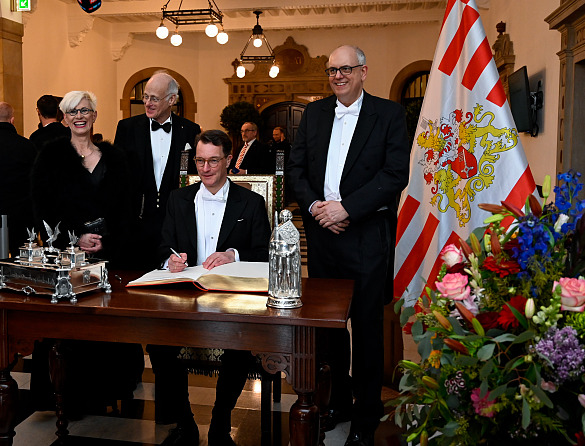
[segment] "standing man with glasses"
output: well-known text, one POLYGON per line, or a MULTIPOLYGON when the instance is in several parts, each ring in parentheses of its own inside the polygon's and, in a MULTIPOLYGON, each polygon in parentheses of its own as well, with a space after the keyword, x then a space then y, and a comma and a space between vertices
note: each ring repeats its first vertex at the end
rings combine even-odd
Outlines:
MULTIPOLYGON (((267 262, 270 228, 264 200, 260 195, 230 181, 227 177, 227 167, 231 160, 231 141, 227 134, 219 130, 209 130, 202 133, 196 146, 196 162, 202 182, 173 191, 169 198, 162 233, 162 242, 159 252, 159 259, 173 273, 180 273, 188 265, 201 265, 207 269, 233 262, 244 261, 267 262), (174 249, 180 256, 172 254, 174 249)), ((166 398, 177 401, 172 408, 179 423, 161 445, 197 445, 199 438, 198 428, 194 421, 189 401, 188 388, 188 374, 185 366, 177 358, 182 347, 164 346, 151 346, 149 350, 157 387, 162 379, 168 383, 166 398)), ((231 413, 246 382, 249 368, 255 358, 247 351, 226 350, 221 358, 222 364, 216 387, 216 397, 209 429, 207 445, 212 446, 236 446, 230 435, 231 425, 231 413)))
POLYGON ((350 313, 352 332, 352 376, 349 380, 350 350, 348 330, 341 330, 326 348, 332 375, 332 389, 329 415, 324 428, 331 429, 339 422, 351 419, 351 428, 345 446, 373 446, 375 431, 383 414, 381 395, 383 375, 383 322, 384 304, 391 300, 398 198, 408 181, 410 151, 407 136, 404 110, 399 104, 365 93, 363 86, 368 71, 365 54, 357 47, 345 45, 331 52, 326 71, 334 95, 307 105, 294 141, 287 170, 287 177, 301 209, 308 246, 308 272, 310 277, 354 279, 355 283, 350 313))
MULTIPOLYGON (((177 81, 166 72, 156 72, 147 83, 142 97, 146 113, 119 121, 114 143, 127 153, 132 175, 132 214, 134 218, 130 230, 133 235, 128 244, 137 263, 134 267, 142 269, 154 269, 157 265, 157 252, 160 242, 160 234, 167 200, 171 191, 179 187, 181 152, 185 150, 187 142, 193 148, 195 138, 201 131, 199 125, 172 113, 171 108, 177 101, 179 89, 177 81)), ((188 172, 194 174, 196 169, 192 159, 193 155, 189 155, 188 172)))
POLYGON ((230 174, 274 174, 276 159, 274 150, 266 145, 258 141, 258 126, 252 122, 246 122, 242 125, 241 132, 241 136, 244 144, 233 158, 229 168, 230 174))

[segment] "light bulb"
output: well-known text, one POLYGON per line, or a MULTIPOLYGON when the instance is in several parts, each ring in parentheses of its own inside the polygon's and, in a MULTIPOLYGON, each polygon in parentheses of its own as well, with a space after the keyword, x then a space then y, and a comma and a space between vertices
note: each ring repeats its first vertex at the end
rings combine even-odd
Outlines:
POLYGON ((181 45, 182 41, 182 38, 180 34, 176 31, 171 37, 170 41, 173 46, 177 46, 181 45))
POLYGON ((209 37, 215 37, 218 33, 219 32, 218 27, 213 23, 209 23, 211 24, 208 24, 205 30, 206 35, 209 37))
POLYGON ((243 65, 239 65, 236 70, 236 74, 238 78, 243 78, 245 75, 245 71, 246 71, 244 66, 243 65))
POLYGON ((156 29, 156 36, 160 39, 164 39, 168 37, 169 31, 167 27, 161 22, 160 26, 156 29))
POLYGON ((254 47, 259 48, 262 46, 262 39, 260 38, 255 38, 253 41, 253 43, 254 47))
POLYGON ((222 44, 226 44, 228 41, 229 37, 227 33, 223 31, 219 32, 221 33, 218 33, 216 38, 218 43, 224 45, 222 44))
POLYGON ((274 65, 270 68, 269 72, 269 76, 272 78, 276 78, 279 73, 279 69, 278 66, 274 65))

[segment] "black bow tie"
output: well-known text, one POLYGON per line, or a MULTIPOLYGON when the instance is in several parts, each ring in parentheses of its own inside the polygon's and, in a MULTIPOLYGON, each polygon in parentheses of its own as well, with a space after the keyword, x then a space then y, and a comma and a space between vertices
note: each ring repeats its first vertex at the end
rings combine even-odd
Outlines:
POLYGON ((161 128, 167 133, 169 133, 171 130, 171 122, 166 122, 163 124, 162 125, 156 121, 152 121, 151 127, 152 131, 156 131, 161 128))

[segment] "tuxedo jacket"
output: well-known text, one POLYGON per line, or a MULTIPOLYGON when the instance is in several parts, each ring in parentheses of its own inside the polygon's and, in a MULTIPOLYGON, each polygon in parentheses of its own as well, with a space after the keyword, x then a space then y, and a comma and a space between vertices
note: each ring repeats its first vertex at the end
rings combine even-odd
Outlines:
POLYGON ((0 122, 0 215, 8 215, 9 241, 9 248, 13 256, 18 254, 18 247, 26 241, 27 236, 26 227, 32 227, 34 222, 29 183, 30 175, 36 156, 36 148, 30 141, 18 134, 16 128, 8 122, 0 122))
MULTIPOLYGON (((229 191, 224 214, 220 230, 216 251, 221 252, 231 248, 238 249, 240 260, 247 261, 268 262, 268 247, 270 236, 270 227, 263 197, 230 181, 229 191)), ((172 253, 171 248, 179 252, 187 252, 187 260, 190 265, 197 265, 197 230, 195 210, 195 197, 201 183, 174 190, 169 197, 166 215, 163 224, 161 245, 159 251, 159 259, 162 264, 172 253)))
MULTIPOLYGON (((270 147, 260 142, 256 139, 248 149, 240 166, 240 169, 247 170, 247 174, 275 174, 276 151, 271 147, 270 147)), ((243 145, 234 155, 229 168, 231 174, 231 169, 235 167, 238 157, 243 147, 243 145)))
MULTIPOLYGON (((348 213, 351 222, 359 222, 385 205, 396 214, 398 196, 408 183, 410 149, 406 132, 404 109, 398 104, 388 100, 376 97, 364 92, 363 103, 344 166, 340 183, 341 203, 348 213)), ((287 177, 302 210, 307 215, 309 206, 316 200, 324 200, 324 185, 328 150, 333 122, 335 118, 336 96, 330 97, 308 104, 301 120, 287 166, 287 177)))
MULTIPOLYGON (((359 241, 366 235, 371 236, 371 226, 367 223, 374 221, 389 228, 389 234, 386 240, 388 253, 387 266, 387 279, 392 279, 394 245, 395 241, 397 204, 401 192, 408 182, 410 150, 406 130, 404 111, 400 104, 364 93, 363 102, 341 176, 340 187, 341 203, 349 215, 350 225, 341 236, 330 237, 330 231, 320 227, 309 213, 309 208, 315 200, 324 200, 324 186, 328 152, 332 128, 335 117, 336 97, 332 96, 307 105, 299 125, 286 170, 287 179, 301 209, 309 246, 309 275, 313 264, 321 262, 321 258, 310 258, 311 244, 317 245, 321 252, 328 250, 333 242, 341 244, 350 236, 359 241), (381 207, 387 207, 387 211, 378 213, 381 207)), ((370 255, 363 242, 357 242, 361 249, 349 254, 355 259, 370 255)), ((388 281, 386 292, 392 289, 388 281)), ((379 232, 387 232, 381 226, 379 232)), ((366 262, 365 268, 370 268, 366 262)))
POLYGON ((157 189, 153 166, 150 132, 151 120, 144 114, 119 120, 116 132, 114 144, 126 152, 130 166, 133 184, 132 203, 132 211, 133 215, 147 221, 151 219, 158 213, 162 218, 170 192, 179 187, 181 153, 185 148, 186 143, 190 144, 193 150, 189 157, 189 173, 195 174, 196 170, 193 158, 195 154, 195 138, 201 131, 199 125, 172 113, 172 136, 169 154, 159 191, 157 189))
POLYGON ((52 122, 47 125, 38 129, 31 134, 29 138, 32 143, 34 143, 38 150, 40 151, 44 145, 56 139, 63 137, 70 137, 71 133, 69 127, 64 126, 61 122, 52 122))

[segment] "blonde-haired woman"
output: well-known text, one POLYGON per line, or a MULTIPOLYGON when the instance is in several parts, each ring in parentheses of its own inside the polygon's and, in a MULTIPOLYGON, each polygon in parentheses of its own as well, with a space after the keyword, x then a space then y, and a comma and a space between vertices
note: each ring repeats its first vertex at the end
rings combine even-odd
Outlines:
MULTIPOLYGON (((130 187, 127 163, 123 152, 107 142, 92 143, 92 129, 98 115, 96 95, 87 91, 71 91, 65 95, 59 106, 64 114, 64 119, 70 130, 70 137, 60 138, 46 144, 40 151, 34 166, 31 180, 33 203, 37 225, 44 220, 53 228, 60 222, 60 236, 53 245, 63 249, 69 242, 68 231, 74 232, 79 238, 78 244, 85 252, 106 260, 119 268, 127 257, 122 255, 129 230, 129 205, 130 187)), ((141 376, 145 363, 141 345, 80 341, 68 341, 62 343, 69 351, 71 360, 65 398, 67 415, 74 417, 90 412, 105 413, 105 407, 115 400, 132 398, 132 392, 141 376)), ((41 382, 49 375, 42 369, 48 366, 43 351, 50 343, 45 342, 36 346, 31 377, 31 391, 39 406, 51 402, 43 401, 47 383, 41 382)), ((42 238, 47 237, 42 230, 42 238)))
MULTIPOLYGON (((65 95, 59 106, 63 113, 65 121, 70 130, 70 138, 61 138, 45 145, 39 154, 32 176, 32 194, 37 224, 42 224, 42 220, 46 221, 52 228, 60 222, 60 236, 55 245, 62 248, 68 244, 68 231, 74 232, 79 238, 79 246, 86 252, 113 262, 118 267, 123 258, 120 253, 127 237, 129 222, 129 193, 128 168, 124 153, 105 141, 97 144, 92 143, 92 130, 98 115, 96 95, 88 91, 71 91, 65 95)), ((41 238, 45 238, 44 232, 41 238)))

